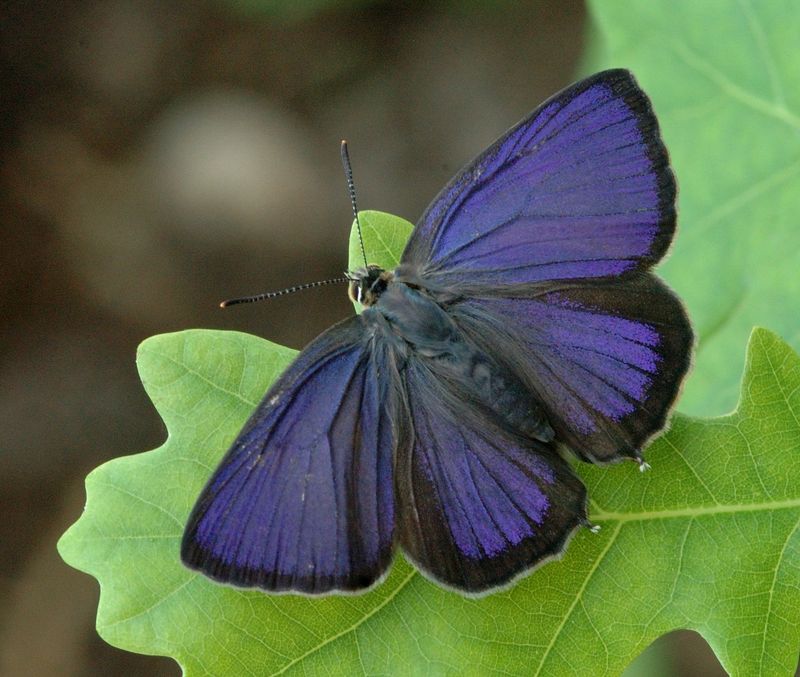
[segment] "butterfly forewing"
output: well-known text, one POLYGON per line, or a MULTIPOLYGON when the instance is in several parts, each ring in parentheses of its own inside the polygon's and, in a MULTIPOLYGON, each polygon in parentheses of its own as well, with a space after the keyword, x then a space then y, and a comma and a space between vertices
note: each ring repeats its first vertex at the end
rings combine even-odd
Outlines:
POLYGON ((391 420, 390 365, 380 364, 387 357, 383 346, 375 346, 366 334, 361 316, 338 324, 311 343, 268 392, 202 492, 189 520, 182 544, 182 559, 186 564, 221 582, 273 591, 292 590, 313 594, 336 590, 358 590, 368 587, 383 574, 391 558, 394 524, 394 505, 392 479, 393 436, 391 420))
POLYGON ((437 285, 467 290, 558 279, 602 277, 644 268, 661 258, 672 238, 675 221, 675 183, 650 103, 627 70, 601 72, 564 90, 541 106, 466 167, 440 193, 417 224, 401 259, 437 285))

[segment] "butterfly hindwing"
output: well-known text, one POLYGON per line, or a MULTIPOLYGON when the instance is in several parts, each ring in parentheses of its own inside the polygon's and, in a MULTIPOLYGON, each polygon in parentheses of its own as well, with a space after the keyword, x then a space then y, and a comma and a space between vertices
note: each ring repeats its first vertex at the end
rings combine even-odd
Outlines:
POLYGON ((627 70, 609 70, 580 81, 551 98, 464 168, 437 196, 416 225, 401 260, 438 287, 465 289, 573 278, 596 278, 645 269, 661 258, 672 240, 675 224, 675 182, 649 100, 627 70))
POLYGON ((688 318, 678 298, 655 276, 647 273, 623 279, 582 280, 539 285, 525 290, 507 290, 508 296, 487 296, 467 299, 450 307, 451 314, 462 329, 477 345, 491 350, 527 383, 543 406, 560 442, 564 443, 584 460, 603 463, 627 457, 640 458, 640 449, 652 434, 661 429, 689 366, 692 334, 688 318))
POLYGON ((441 583, 467 593, 480 593, 504 584, 543 561, 560 553, 574 530, 586 520, 586 494, 583 485, 553 448, 502 429, 491 415, 456 397, 437 377, 435 361, 411 357, 404 372, 411 436, 399 444, 396 465, 397 509, 402 518, 398 523, 398 538, 405 552, 422 570, 441 583))
POLYGON ((202 492, 189 519, 183 539, 181 555, 184 563, 219 581, 243 587, 259 587, 270 591, 293 590, 311 594, 337 590, 362 590, 382 576, 391 559, 394 524, 394 504, 392 480, 393 437, 387 374, 392 372, 384 346, 370 340, 360 316, 334 326, 310 344, 267 393, 202 492))

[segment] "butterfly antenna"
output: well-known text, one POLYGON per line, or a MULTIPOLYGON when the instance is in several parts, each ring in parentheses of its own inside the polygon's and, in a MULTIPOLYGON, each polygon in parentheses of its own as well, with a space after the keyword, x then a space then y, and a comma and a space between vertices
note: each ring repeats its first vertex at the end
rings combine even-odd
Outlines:
POLYGON ((226 308, 235 305, 247 303, 252 303, 281 296, 311 288, 337 283, 348 282, 350 278, 344 277, 336 278, 299 285, 288 288, 282 290, 226 300, 220 303, 220 308, 226 308))
POLYGON ((347 144, 346 140, 342 140, 341 145, 341 154, 342 162, 346 176, 348 190, 357 227, 362 254, 364 261, 366 267, 368 263, 365 250, 360 222, 358 212, 352 172, 347 144))

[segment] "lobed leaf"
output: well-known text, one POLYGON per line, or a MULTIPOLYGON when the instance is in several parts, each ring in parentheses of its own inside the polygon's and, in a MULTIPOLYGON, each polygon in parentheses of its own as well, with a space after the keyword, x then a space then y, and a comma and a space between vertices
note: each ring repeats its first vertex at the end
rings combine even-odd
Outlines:
MULTIPOLYGON (((364 248, 363 253, 355 220, 352 225, 349 240, 348 255, 348 266, 351 271, 365 266, 364 253, 369 265, 375 264, 386 270, 391 270, 399 264, 403 249, 413 229, 413 224, 399 217, 382 212, 369 210, 359 212, 364 248)), ((362 305, 354 301, 353 303, 357 313, 361 313, 362 305)))
MULTIPOLYGON (((793 674, 800 646, 800 358, 778 337, 763 329, 751 334, 740 405, 732 415, 706 420, 676 415, 672 429, 647 450, 653 470, 643 475, 635 467, 579 468, 591 492, 591 518, 604 527, 600 533, 579 532, 561 561, 548 564, 509 590, 474 601, 432 585, 399 556, 386 582, 368 594, 317 599, 239 590, 216 584, 180 565, 178 548, 183 526, 197 493, 267 387, 295 352, 242 333, 197 330, 153 337, 141 345, 137 362, 146 388, 170 431, 165 445, 155 451, 111 461, 89 474, 85 513, 62 538, 58 547, 66 562, 96 577, 102 586, 97 629, 108 642, 129 650, 174 656, 189 675, 254 675, 298 672, 350 674, 616 674, 657 636, 676 628, 695 628, 707 639, 731 674, 793 674)), ((378 238, 365 229, 367 251, 378 251, 378 238)))

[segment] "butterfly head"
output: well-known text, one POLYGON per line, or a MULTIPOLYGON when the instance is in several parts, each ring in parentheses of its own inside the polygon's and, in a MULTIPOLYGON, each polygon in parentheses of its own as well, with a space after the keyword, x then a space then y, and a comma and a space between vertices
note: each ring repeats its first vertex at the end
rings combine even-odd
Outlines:
POLYGON ((346 273, 349 283, 348 295, 352 301, 368 306, 374 305, 393 277, 393 273, 373 264, 346 273))

